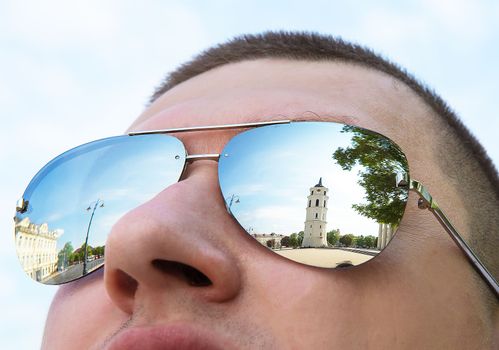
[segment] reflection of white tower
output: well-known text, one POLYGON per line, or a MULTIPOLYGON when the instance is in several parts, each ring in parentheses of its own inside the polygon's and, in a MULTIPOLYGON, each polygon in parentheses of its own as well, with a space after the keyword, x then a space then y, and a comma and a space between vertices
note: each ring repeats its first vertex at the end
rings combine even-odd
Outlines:
POLYGON ((327 236, 326 232, 327 214, 327 201, 330 197, 326 196, 328 189, 322 185, 322 178, 320 178, 319 183, 310 189, 310 194, 308 197, 308 203, 306 210, 306 217, 303 241, 302 242, 302 247, 323 247, 327 246, 327 236))

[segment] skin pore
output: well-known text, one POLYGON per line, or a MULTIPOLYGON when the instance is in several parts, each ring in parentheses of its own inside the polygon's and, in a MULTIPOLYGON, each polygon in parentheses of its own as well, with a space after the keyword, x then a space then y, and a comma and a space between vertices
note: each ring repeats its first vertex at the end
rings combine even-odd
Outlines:
MULTIPOLYGON (((417 197, 412 193, 397 234, 383 254, 356 268, 329 270, 300 265, 274 254, 251 238, 227 212, 218 184, 217 162, 205 160, 189 164, 181 181, 167 188, 151 200, 122 217, 115 225, 107 241, 105 269, 81 280, 60 287, 49 311, 42 349, 101 349, 111 344, 123 330, 161 325, 186 326, 191 333, 203 336, 224 348, 309 349, 405 348, 414 349, 460 349, 489 348, 494 336, 494 321, 483 303, 475 272, 431 213, 417 208, 417 197), (151 262, 157 259, 178 262, 195 268, 212 280, 212 285, 204 287, 190 285, 171 268, 159 268, 151 262), (85 315, 85 319, 74 323, 74 315, 85 315)), ((138 130, 238 123, 277 119, 322 120, 338 121, 377 131, 394 140, 407 155, 412 177, 422 181, 466 239, 469 227, 466 204, 438 166, 438 158, 434 151, 436 131, 443 127, 441 120, 405 85, 382 73, 355 65, 337 62, 314 62, 262 59, 225 65, 192 78, 168 91, 145 110, 129 129, 138 130)), ((218 153, 237 130, 178 134, 189 154, 218 153)))

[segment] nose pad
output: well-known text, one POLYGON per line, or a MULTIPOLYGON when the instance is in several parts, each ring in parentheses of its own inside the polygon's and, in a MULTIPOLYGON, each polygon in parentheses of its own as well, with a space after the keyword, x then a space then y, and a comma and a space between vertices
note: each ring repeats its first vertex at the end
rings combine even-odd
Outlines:
POLYGON ((112 301, 124 311, 131 314, 141 299, 159 293, 184 295, 188 293, 206 302, 225 302, 237 296, 241 287, 241 273, 235 252, 230 249, 235 246, 229 243, 230 238, 239 235, 241 228, 230 220, 218 186, 216 162, 208 161, 210 163, 191 165, 183 172, 185 179, 165 189, 154 198, 126 214, 113 227, 106 244, 105 286, 112 301))

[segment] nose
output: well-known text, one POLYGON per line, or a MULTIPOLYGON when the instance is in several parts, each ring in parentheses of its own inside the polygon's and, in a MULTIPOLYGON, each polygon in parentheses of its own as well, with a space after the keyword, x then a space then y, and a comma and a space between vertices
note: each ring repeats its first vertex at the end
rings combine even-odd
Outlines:
POLYGON ((131 315, 142 302, 140 298, 161 294, 167 297, 176 293, 180 295, 190 294, 194 298, 207 302, 222 303, 237 297, 241 287, 241 273, 235 252, 230 247, 230 237, 242 236, 243 231, 229 216, 218 186, 216 163, 211 161, 199 161, 189 166, 185 179, 165 189, 154 198, 123 216, 113 227, 106 243, 106 254, 104 280, 108 294, 115 305, 131 315))

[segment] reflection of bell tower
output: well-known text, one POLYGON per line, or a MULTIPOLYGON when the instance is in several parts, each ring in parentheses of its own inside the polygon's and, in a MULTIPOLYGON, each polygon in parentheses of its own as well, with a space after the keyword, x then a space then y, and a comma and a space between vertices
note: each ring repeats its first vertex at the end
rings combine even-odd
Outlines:
POLYGON ((310 189, 310 194, 308 197, 308 201, 306 211, 306 217, 303 241, 302 242, 302 247, 323 247, 327 246, 327 236, 326 232, 327 214, 327 201, 330 197, 326 196, 328 189, 322 185, 322 178, 320 178, 319 183, 310 189))

